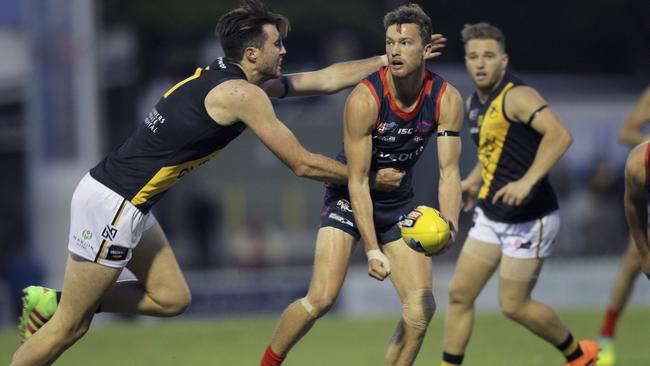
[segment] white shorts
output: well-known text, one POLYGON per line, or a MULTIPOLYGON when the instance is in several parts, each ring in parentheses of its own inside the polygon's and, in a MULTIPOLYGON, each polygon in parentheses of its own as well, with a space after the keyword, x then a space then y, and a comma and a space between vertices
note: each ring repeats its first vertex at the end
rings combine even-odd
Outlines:
POLYGON ((79 183, 74 192, 71 203, 71 221, 68 247, 69 251, 90 261, 114 268, 124 268, 132 256, 132 251, 137 245, 144 231, 152 227, 157 222, 152 213, 144 214, 128 201, 93 178, 87 173, 79 183))
POLYGON ((552 248, 560 227, 559 212, 560 211, 556 210, 545 216, 539 219, 520 223, 507 223, 495 221, 488 218, 480 207, 475 207, 473 227, 469 231, 468 236, 486 243, 501 245, 501 252, 506 255, 511 257, 524 259, 541 258, 547 257, 552 253, 552 248))

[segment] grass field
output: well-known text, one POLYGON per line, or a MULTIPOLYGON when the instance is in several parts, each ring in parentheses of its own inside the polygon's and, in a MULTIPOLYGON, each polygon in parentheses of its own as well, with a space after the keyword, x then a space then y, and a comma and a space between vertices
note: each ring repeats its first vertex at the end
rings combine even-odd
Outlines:
MULTIPOLYGON (((276 322, 274 317, 251 317, 231 319, 212 319, 200 321, 196 318, 155 322, 107 322, 94 326, 88 335, 62 356, 56 365, 154 365, 159 366, 170 365, 258 365, 260 356, 268 343, 276 322)), ((284 365, 291 366, 306 365, 310 366, 381 365, 385 345, 395 323, 392 318, 352 319, 330 316, 321 320, 312 331, 292 352, 284 365)), ((563 359, 555 349, 497 313, 478 316, 474 335, 466 356, 465 366, 542 366, 563 365, 563 359)), ((650 366, 648 343, 650 337, 650 309, 630 309, 624 315, 619 325, 617 348, 620 366, 650 366)), ((442 336, 442 316, 437 314, 415 365, 437 366, 440 362, 442 336)), ((561 316, 579 338, 594 337, 601 319, 601 312, 562 312, 561 316)), ((0 334, 0 365, 6 365, 18 344, 16 335, 11 329, 4 329, 0 334)))

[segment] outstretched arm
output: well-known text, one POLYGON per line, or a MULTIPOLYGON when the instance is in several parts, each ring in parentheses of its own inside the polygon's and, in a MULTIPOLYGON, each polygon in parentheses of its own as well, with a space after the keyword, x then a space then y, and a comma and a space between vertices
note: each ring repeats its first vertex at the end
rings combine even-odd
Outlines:
MULTIPOLYGON (((343 89, 356 85, 364 78, 381 67, 387 65, 387 59, 386 55, 381 55, 359 60, 337 63, 316 71, 307 72, 284 75, 278 79, 271 80, 262 85, 262 87, 270 97, 302 96, 328 94, 335 93, 343 89)), ((431 40, 432 46, 431 50, 425 57, 425 59, 432 59, 441 55, 440 51, 444 46, 446 39, 440 34, 433 34, 431 40)))
MULTIPOLYGON (((227 125, 239 121, 243 121, 273 153, 298 176, 320 181, 336 183, 347 183, 347 170, 346 166, 334 160, 307 150, 302 146, 295 136, 276 116, 268 96, 258 87, 243 80, 231 80, 223 83, 213 89, 206 98, 205 105, 208 114, 218 123, 227 125)), ((370 172, 369 179, 375 189, 386 191, 392 190, 400 186, 403 173, 393 169, 383 169, 377 172, 370 172)))
POLYGON ((462 127, 463 119, 463 112, 462 99, 458 91, 452 86, 448 84, 440 104, 440 119, 438 129, 440 135, 437 140, 439 168, 440 174, 438 189, 439 204, 441 213, 447 218, 454 233, 454 238, 458 228, 458 218, 461 205, 461 187, 459 162, 462 147, 460 136, 447 133, 451 132, 459 133, 462 127))
POLYGON ((493 198, 493 204, 501 199, 505 204, 519 206, 528 195, 533 186, 542 178, 548 174, 551 169, 558 161, 572 143, 572 138, 568 130, 551 108, 539 109, 547 104, 544 99, 533 89, 527 86, 519 86, 509 90, 505 97, 506 114, 520 123, 529 123, 532 128, 543 136, 532 164, 523 177, 518 180, 509 183, 496 192, 493 198))
POLYGON ((631 113, 624 120, 619 131, 618 136, 619 140, 627 145, 634 146, 650 139, 650 135, 643 133, 642 128, 644 125, 650 123, 650 87, 645 90, 645 91, 640 98, 631 113))
POLYGON ((373 210, 368 179, 368 172, 371 166, 372 150, 372 133, 378 114, 378 108, 368 88, 363 84, 359 84, 349 96, 346 103, 344 113, 344 147, 347 160, 349 177, 348 184, 348 190, 357 227, 361 235, 368 258, 368 274, 377 280, 384 280, 390 273, 390 266, 388 260, 381 251, 377 240, 373 218, 373 210))
POLYGON ((215 121, 233 123, 237 121, 241 121, 246 124, 259 139, 286 165, 298 176, 320 181, 339 183, 347 183, 347 169, 344 165, 334 160, 306 150, 299 142, 294 135, 276 116, 268 96, 258 87, 243 80, 231 80, 223 83, 214 88, 206 98, 205 105, 208 112, 215 121))
POLYGON ((650 279, 650 244, 648 243, 647 230, 648 224, 647 199, 645 157, 646 150, 648 143, 644 143, 639 145, 631 151, 626 164, 625 175, 625 185, 624 206, 626 218, 630 232, 640 255, 642 268, 647 277, 650 279))

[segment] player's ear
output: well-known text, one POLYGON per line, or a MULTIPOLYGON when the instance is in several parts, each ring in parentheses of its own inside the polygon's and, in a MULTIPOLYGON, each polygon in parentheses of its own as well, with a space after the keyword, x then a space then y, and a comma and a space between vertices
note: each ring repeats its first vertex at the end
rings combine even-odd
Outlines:
POLYGON ((504 53, 501 61, 504 69, 507 68, 509 61, 509 57, 507 53, 504 53))
POLYGON ((250 62, 252 63, 256 63, 258 58, 259 53, 259 49, 255 47, 247 47, 244 51, 244 58, 250 62))

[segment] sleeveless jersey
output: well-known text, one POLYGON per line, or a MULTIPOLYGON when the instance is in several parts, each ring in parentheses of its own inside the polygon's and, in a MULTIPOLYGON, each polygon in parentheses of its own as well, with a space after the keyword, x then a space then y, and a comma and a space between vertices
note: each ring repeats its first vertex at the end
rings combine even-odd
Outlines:
MULTIPOLYGON (((377 104, 379 111, 375 127, 372 133, 372 151, 371 170, 390 167, 406 171, 399 188, 390 192, 371 191, 372 201, 383 200, 393 200, 412 195, 412 168, 422 154, 429 139, 436 130, 438 125, 440 110, 440 101, 446 87, 446 81, 433 72, 426 70, 423 85, 417 100, 415 108, 410 112, 401 111, 390 92, 387 80, 388 67, 383 67, 378 71, 372 74, 362 81, 371 92, 377 104)), ((337 157, 338 162, 346 163, 345 151, 341 151, 337 157)))
POLYGON ((205 96, 215 87, 225 81, 236 79, 247 79, 242 69, 219 58, 206 68, 198 68, 195 74, 177 84, 165 94, 131 136, 90 171, 90 175, 98 181, 128 200, 145 214, 162 197, 165 192, 189 172, 208 161, 230 142, 241 134, 246 126, 240 122, 227 126, 218 125, 208 114, 204 105, 205 96))
POLYGON ((531 190, 530 194, 523 202, 521 206, 511 206, 504 203, 500 200, 497 204, 492 204, 492 198, 497 191, 508 183, 519 179, 525 174, 532 164, 543 136, 527 124, 510 120, 505 113, 505 95, 511 88, 526 84, 507 72, 502 81, 485 102, 481 103, 476 92, 471 97, 468 113, 472 138, 478 146, 478 158, 482 168, 482 178, 483 184, 479 192, 479 205, 491 220, 513 223, 529 221, 542 217, 558 208, 557 198, 547 176, 541 179, 531 190))

